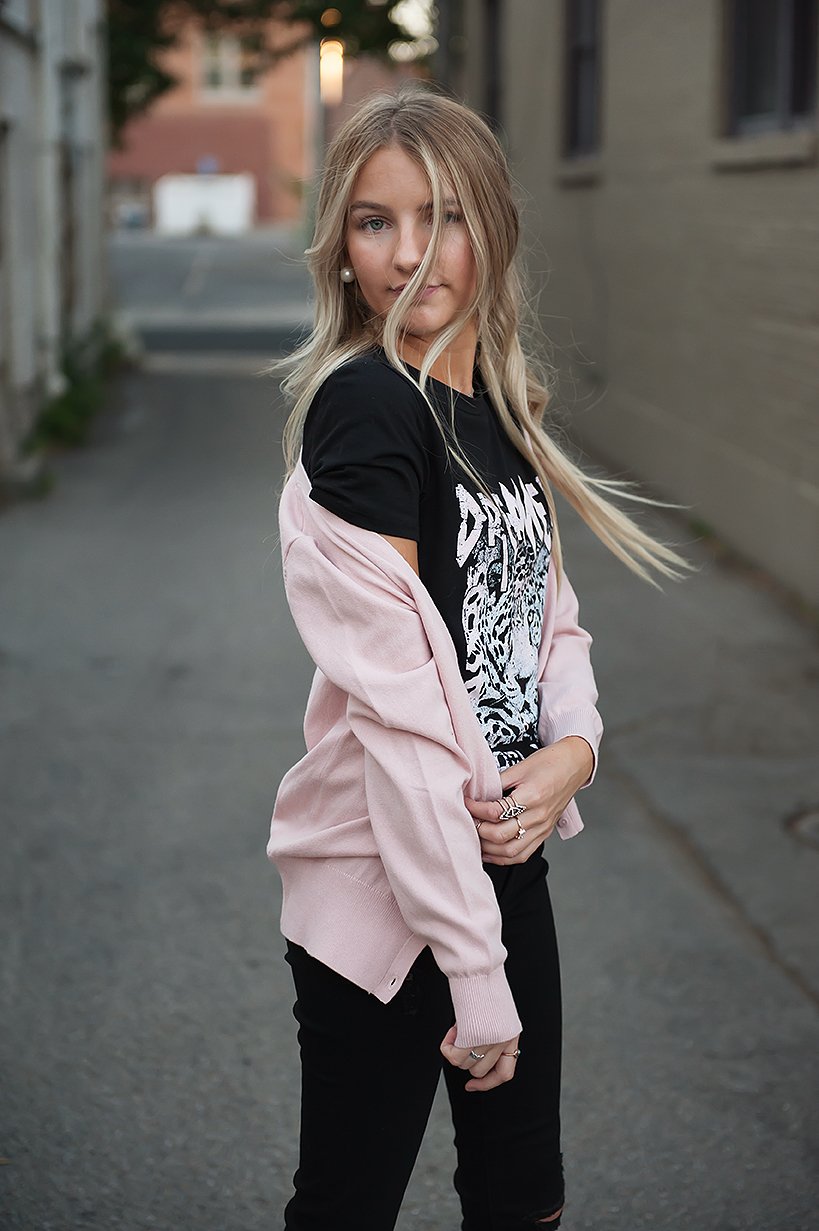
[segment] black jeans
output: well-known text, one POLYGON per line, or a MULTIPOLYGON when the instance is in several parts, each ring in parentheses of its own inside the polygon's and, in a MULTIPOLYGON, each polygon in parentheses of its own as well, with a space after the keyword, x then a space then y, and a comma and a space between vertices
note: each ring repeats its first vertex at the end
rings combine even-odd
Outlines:
MULTIPOLYGON (((465 1092, 468 1073, 448 1064, 438 1049, 454 1019, 448 984, 427 947, 418 957, 398 994, 386 1005, 317 961, 299 946, 288 942, 287 957, 295 982, 302 1069, 300 1161, 294 1181, 296 1191, 285 1210, 286 1231, 390 1231, 394 1227, 427 1122, 442 1069, 454 1122, 457 1163, 454 1180, 463 1212, 462 1231, 522 1231, 561 1208, 564 1199, 559 1110, 561 1051, 561 1000, 558 952, 542 847, 523 864, 503 868, 483 865, 494 884, 502 915, 507 975, 523 1026, 515 1078, 491 1091, 465 1092)), ((558 1227, 559 1218, 544 1225, 558 1227)))

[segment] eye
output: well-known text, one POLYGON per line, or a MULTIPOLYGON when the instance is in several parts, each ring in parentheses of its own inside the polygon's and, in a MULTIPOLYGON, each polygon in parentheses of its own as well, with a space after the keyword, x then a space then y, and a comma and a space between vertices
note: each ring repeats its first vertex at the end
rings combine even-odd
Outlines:
POLYGON ((359 230, 370 230, 371 233, 375 234, 380 233, 386 221, 382 218, 376 217, 371 217, 363 220, 359 225, 359 230), (373 229, 370 224, 379 224, 376 229, 373 229))
MULTIPOLYGON (((445 212, 444 217, 445 224, 457 224, 463 221, 463 214, 459 212, 450 210, 445 212)), ((430 210, 427 219, 427 224, 431 227, 433 224, 433 216, 430 210)))

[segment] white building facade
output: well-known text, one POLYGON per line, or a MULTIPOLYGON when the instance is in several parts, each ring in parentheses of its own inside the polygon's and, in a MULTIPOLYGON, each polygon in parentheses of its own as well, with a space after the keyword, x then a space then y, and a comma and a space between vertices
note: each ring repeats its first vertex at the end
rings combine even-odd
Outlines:
POLYGON ((43 403, 63 389, 62 355, 86 336, 106 310, 103 193, 106 138, 104 72, 105 57, 103 0, 4 0, 0 5, 0 484, 25 476, 26 464, 20 451, 43 403))

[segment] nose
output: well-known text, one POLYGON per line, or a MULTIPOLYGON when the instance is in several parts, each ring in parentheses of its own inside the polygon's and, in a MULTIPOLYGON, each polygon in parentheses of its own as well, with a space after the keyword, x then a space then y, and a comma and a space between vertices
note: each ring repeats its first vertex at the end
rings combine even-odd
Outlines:
POLYGON ((400 224, 397 230, 393 259, 394 267, 409 277, 421 263, 428 243, 428 236, 424 234, 417 221, 407 222, 400 224))

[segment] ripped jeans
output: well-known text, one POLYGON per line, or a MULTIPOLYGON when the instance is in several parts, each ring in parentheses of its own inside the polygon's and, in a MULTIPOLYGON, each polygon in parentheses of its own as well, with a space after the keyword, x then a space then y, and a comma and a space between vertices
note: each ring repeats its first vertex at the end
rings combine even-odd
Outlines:
POLYGON ((520 1231, 539 1226, 558 1228, 561 1218, 539 1223, 562 1208, 564 1195, 560 1132, 561 1002, 559 962, 542 846, 523 864, 506 867, 483 865, 494 885, 502 913, 507 975, 523 1026, 515 1078, 489 1092, 465 1092, 468 1073, 445 1062, 438 1047, 454 1019, 447 981, 427 948, 418 957, 398 994, 386 1005, 317 961, 299 946, 288 941, 287 954, 296 989, 295 1007, 302 1064, 300 1158, 294 1181, 295 1193, 285 1209, 285 1231, 393 1231, 443 1070, 454 1123, 457 1158, 454 1182, 462 1207, 462 1231, 520 1231))

